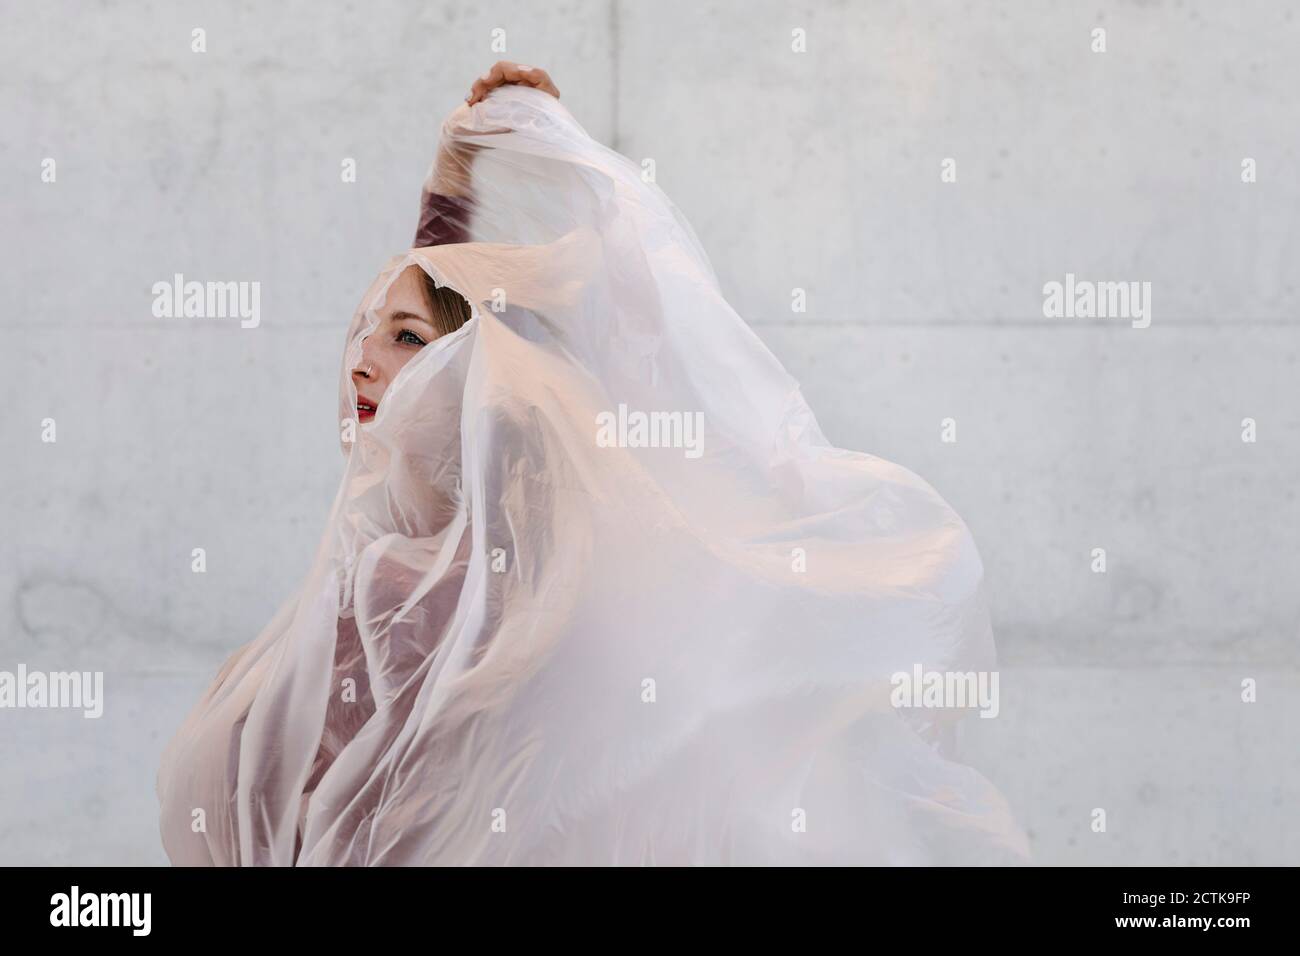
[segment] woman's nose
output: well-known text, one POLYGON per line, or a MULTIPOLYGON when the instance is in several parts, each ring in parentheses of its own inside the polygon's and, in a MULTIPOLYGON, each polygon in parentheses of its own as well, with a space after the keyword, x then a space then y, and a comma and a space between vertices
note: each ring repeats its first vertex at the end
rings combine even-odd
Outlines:
POLYGON ((361 356, 357 364, 352 371, 353 380, 374 380, 376 372, 375 366, 368 348, 368 339, 362 341, 361 356))

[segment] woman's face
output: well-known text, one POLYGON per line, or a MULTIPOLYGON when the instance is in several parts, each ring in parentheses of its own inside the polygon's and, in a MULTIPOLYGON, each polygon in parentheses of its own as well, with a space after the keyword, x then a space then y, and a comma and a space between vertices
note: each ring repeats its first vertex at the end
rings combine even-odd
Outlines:
POLYGON ((363 340, 361 359, 352 375, 357 394, 357 416, 360 423, 370 422, 386 390, 403 366, 413 358, 421 348, 438 336, 424 288, 424 272, 417 266, 410 266, 402 272, 389 288, 384 306, 377 311, 379 323, 363 340))

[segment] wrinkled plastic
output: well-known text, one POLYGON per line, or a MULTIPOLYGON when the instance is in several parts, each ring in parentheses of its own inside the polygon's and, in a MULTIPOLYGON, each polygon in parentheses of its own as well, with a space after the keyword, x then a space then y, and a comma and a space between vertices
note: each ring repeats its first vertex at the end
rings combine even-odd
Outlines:
POLYGON ((163 845, 176 865, 998 863, 1023 859, 1025 843, 999 793, 979 774, 945 755, 953 711, 901 711, 890 705, 890 676, 899 671, 989 670, 995 664, 978 554, 965 524, 926 483, 899 465, 827 444, 796 383, 723 299, 704 251, 680 213, 634 163, 593 141, 558 101, 537 90, 509 86, 449 116, 426 190, 472 193, 471 242, 416 249, 394 258, 373 283, 351 323, 340 375, 340 420, 356 416, 351 372, 389 284, 413 264, 472 302, 474 317, 462 328, 427 345, 404 367, 346 451, 347 467, 308 579, 257 639, 234 653, 167 748, 158 777, 163 845), (637 411, 703 422, 696 437, 665 427, 657 447, 635 425, 637 411))

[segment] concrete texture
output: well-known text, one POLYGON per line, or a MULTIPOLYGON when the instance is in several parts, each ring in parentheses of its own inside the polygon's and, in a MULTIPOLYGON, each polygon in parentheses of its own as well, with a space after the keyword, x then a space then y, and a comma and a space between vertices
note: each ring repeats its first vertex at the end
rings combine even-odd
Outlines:
POLYGON ((11 411, 0 420, 4 533, 0 549, 0 668, 104 669, 108 701, 100 721, 61 711, 0 711, 0 863, 162 864, 153 787, 159 751, 227 654, 254 636, 305 572, 341 469, 332 417, 344 324, 378 265, 407 244, 438 123, 482 69, 501 57, 546 66, 588 131, 637 160, 654 159, 659 183, 693 221, 730 299, 801 382, 830 439, 904 464, 927 478, 970 523, 984 557, 1003 667, 1000 718, 966 722, 963 752, 1007 792, 1042 864, 1300 864, 1300 842, 1285 820, 1300 791, 1300 590, 1296 586, 1300 425, 1295 382, 1300 344, 1300 127, 1296 114, 1300 14, 1285 3, 693 3, 236 3, 215 11, 199 3, 5 5, 0 74, 3 333, 10 347, 11 411), (150 285, 173 275, 262 282, 262 326, 152 318, 150 285), (1042 285, 1065 276, 1153 283, 1153 324, 1042 318, 1042 285), (208 573, 190 573, 191 548, 207 548, 208 573), (957 419, 958 442, 940 443, 940 420, 957 419), (1090 571, 1092 548, 1107 548, 1108 573, 1090 571), (208 53, 190 52, 192 28, 206 28, 208 53), (1091 29, 1107 29, 1107 53, 1090 52, 1091 29), (1107 833, 1089 829, 1093 807, 1108 809, 1107 833), (344 157, 357 159, 358 182, 339 182, 344 157), (1257 160, 1258 183, 1241 183, 1242 158, 1257 160), (808 53, 791 53, 792 29, 807 30, 808 53), (1242 679, 1258 681, 1258 702, 1240 702, 1242 679), (57 420, 58 443, 40 442, 45 417, 57 420), (939 182, 945 157, 957 159, 957 182, 939 182), (807 312, 790 311, 793 288, 808 290, 807 312), (1245 417, 1258 420, 1258 442, 1240 441, 1245 417), (57 160, 57 182, 41 182, 43 158, 57 160), (490 48, 496 27, 506 29, 506 53, 490 48))

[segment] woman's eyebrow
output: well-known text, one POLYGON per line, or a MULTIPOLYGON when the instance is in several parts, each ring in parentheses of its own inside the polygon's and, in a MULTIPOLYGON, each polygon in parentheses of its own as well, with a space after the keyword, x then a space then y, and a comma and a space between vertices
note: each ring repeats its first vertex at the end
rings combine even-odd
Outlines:
POLYGON ((431 320, 423 316, 412 313, 408 311, 399 311, 392 314, 391 321, 397 321, 412 320, 421 322, 433 328, 434 324, 431 320))

